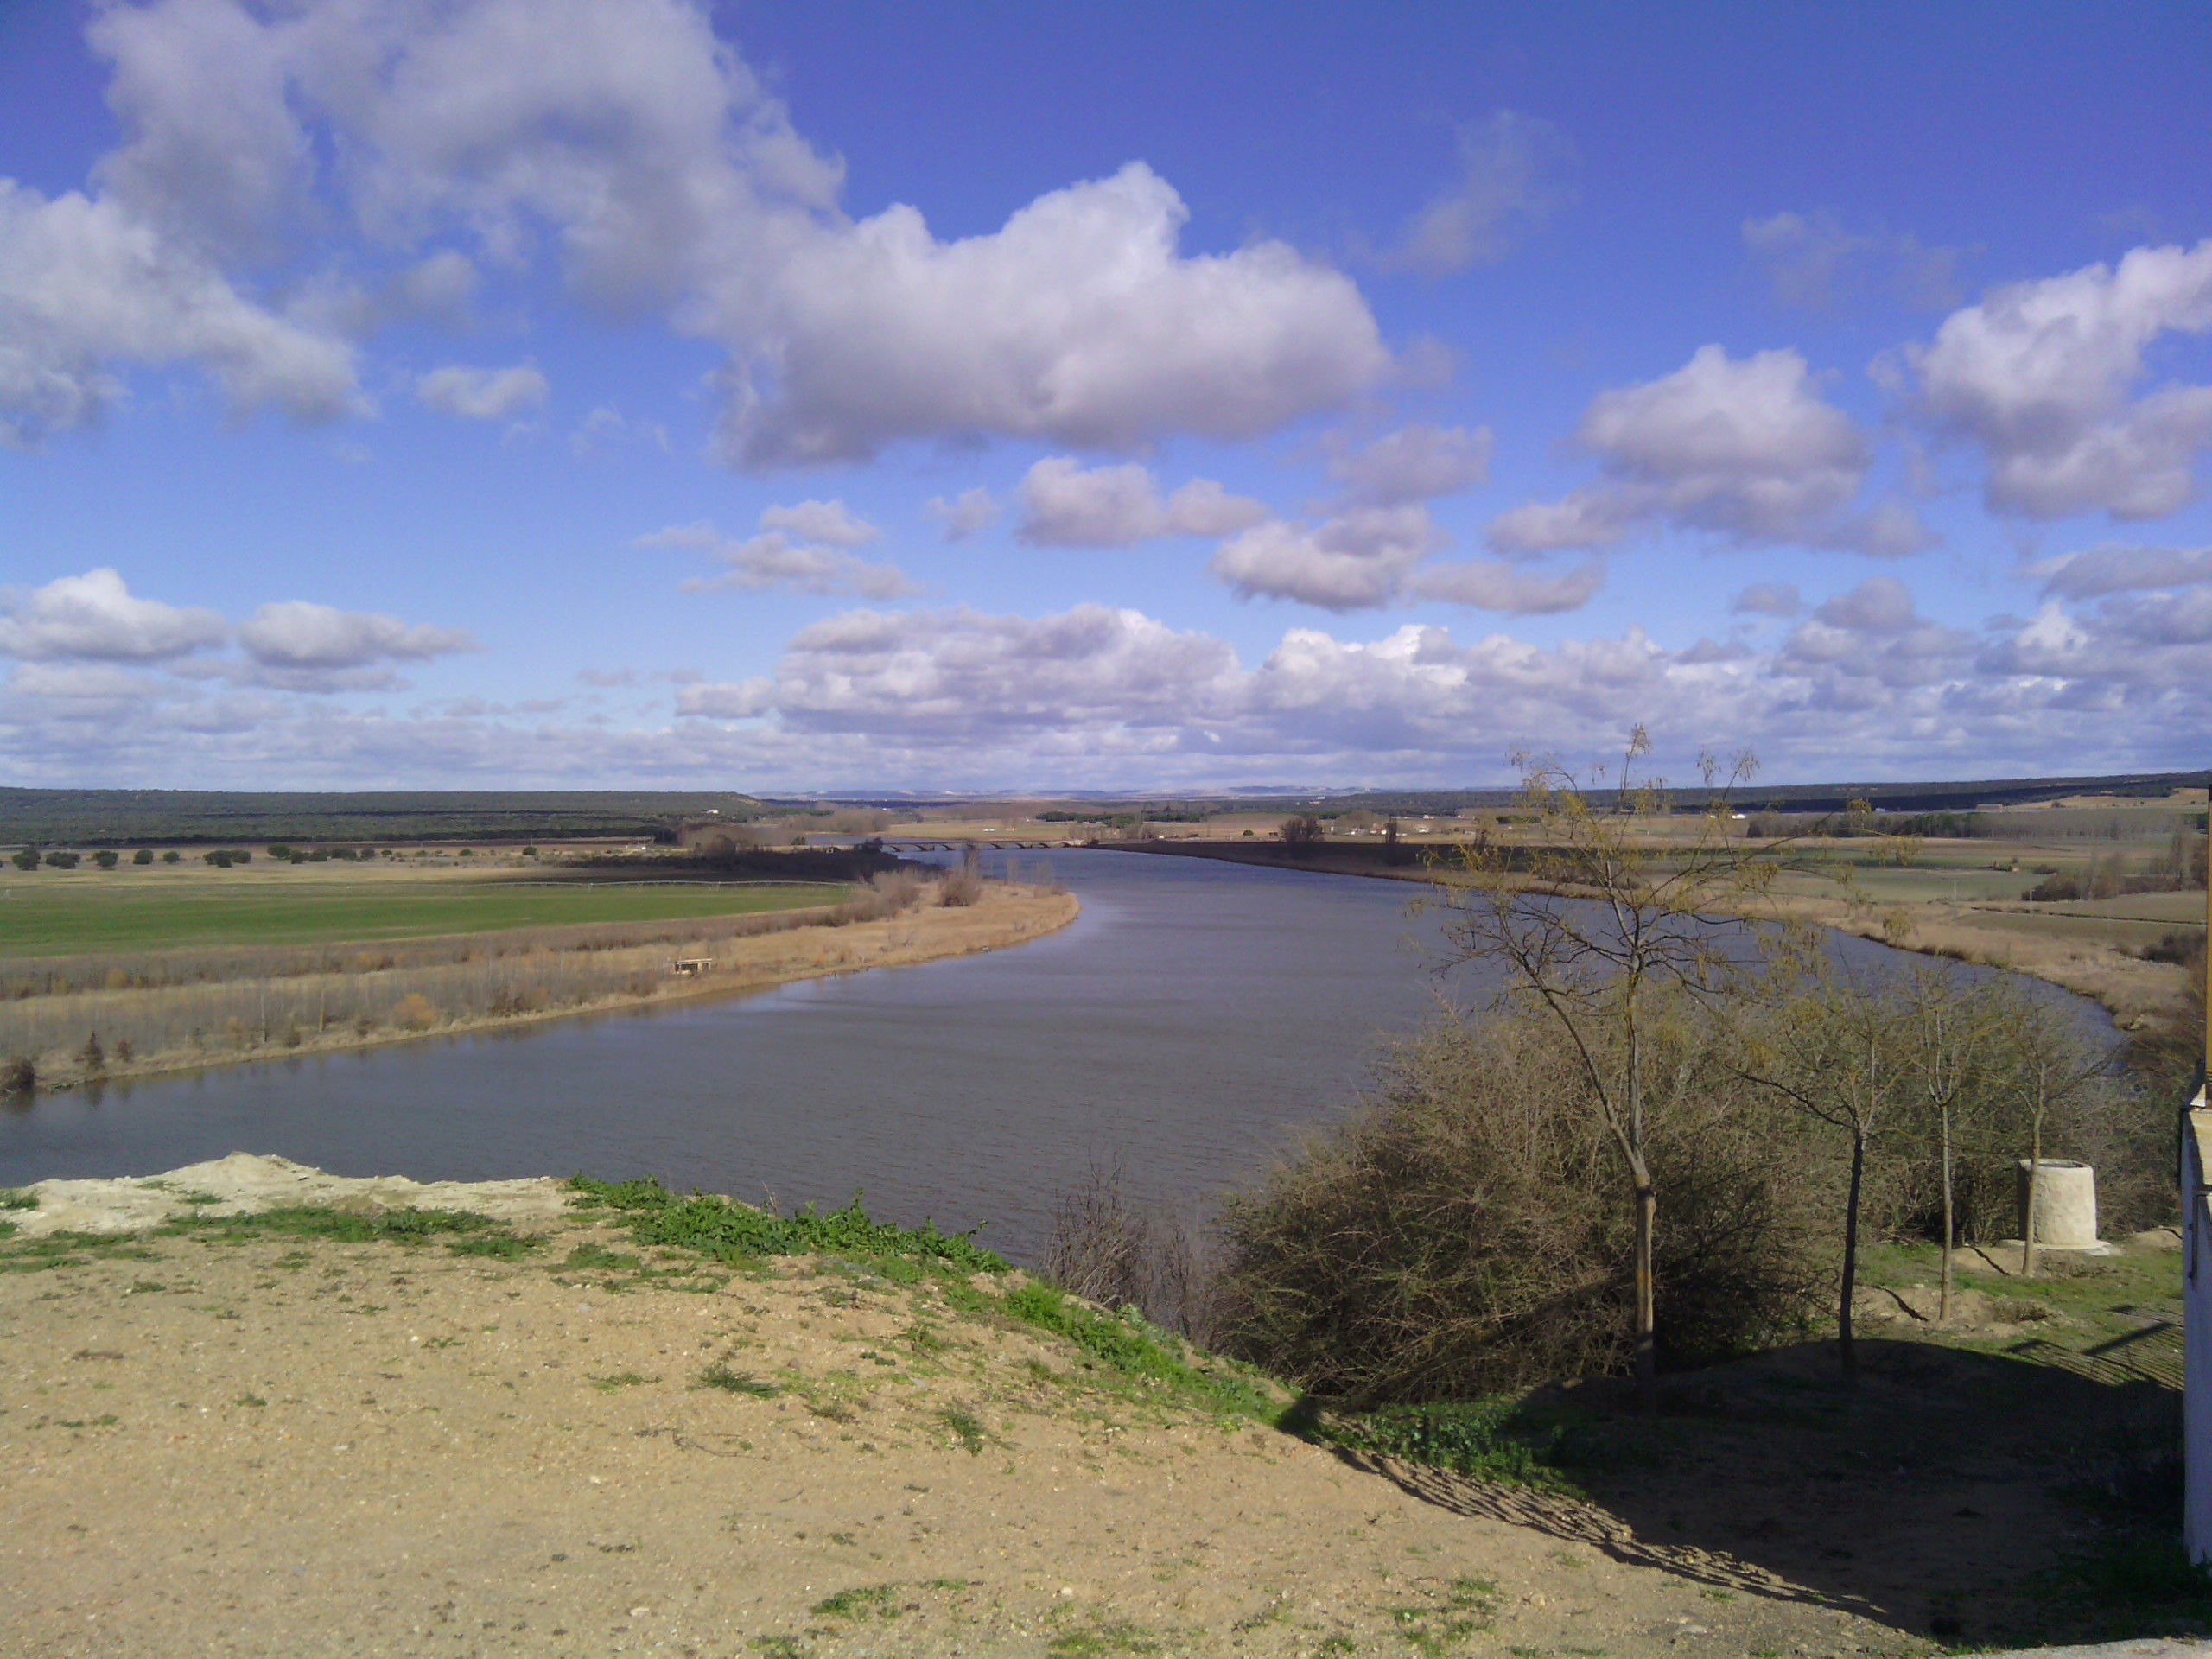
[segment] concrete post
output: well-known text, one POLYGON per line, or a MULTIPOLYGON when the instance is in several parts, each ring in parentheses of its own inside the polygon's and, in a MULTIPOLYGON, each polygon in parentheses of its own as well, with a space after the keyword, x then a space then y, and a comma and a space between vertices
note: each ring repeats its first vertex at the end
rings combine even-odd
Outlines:
POLYGON ((2023 1241, 2031 1237, 2038 1248, 2063 1250, 2092 1249, 2099 1243, 2094 1167, 2074 1160, 2041 1160, 2036 1189, 2032 1235, 2028 1230, 2032 1223, 2028 1212, 2031 1160, 2024 1159, 2018 1162, 2018 1205, 2023 1241))

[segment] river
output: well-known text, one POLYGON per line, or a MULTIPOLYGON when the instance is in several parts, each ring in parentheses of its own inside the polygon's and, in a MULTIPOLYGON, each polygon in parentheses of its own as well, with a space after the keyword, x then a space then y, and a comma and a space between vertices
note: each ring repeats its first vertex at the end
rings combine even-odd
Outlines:
POLYGON ((1438 977, 1439 923, 1407 913, 1418 886, 1166 856, 1058 849, 1014 855, 1023 874, 1052 874, 1082 899, 1081 918, 1056 936, 985 956, 798 983, 764 994, 36 1096, 0 1107, 0 1187, 53 1177, 144 1175, 238 1150, 281 1155, 340 1173, 466 1180, 579 1171, 612 1179, 638 1175, 784 1205, 842 1203, 860 1191, 880 1218, 984 1230, 982 1241, 1017 1259, 1033 1260, 1047 1233, 1054 1196, 1096 1167, 1119 1166, 1131 1197, 1200 1209, 1226 1185, 1249 1178, 1356 1100, 1382 1044, 1420 1024, 1443 993, 1469 1002, 1487 988, 1469 968, 1438 977))

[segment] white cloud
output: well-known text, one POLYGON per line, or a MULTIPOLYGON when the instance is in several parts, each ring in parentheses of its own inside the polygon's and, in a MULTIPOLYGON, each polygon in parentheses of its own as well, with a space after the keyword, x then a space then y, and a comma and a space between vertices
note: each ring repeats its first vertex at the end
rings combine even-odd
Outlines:
POLYGON ((1788 543, 1894 556, 1924 547, 1928 534, 1910 510, 1888 501, 1867 512, 1853 506, 1872 466, 1869 444, 1854 421, 1820 397, 1804 359, 1794 351, 1775 350, 1734 360, 1719 346, 1706 346, 1683 368, 1656 380, 1600 393, 1577 428, 1576 442, 1598 460, 1605 480, 1558 502, 1525 505, 1491 521, 1489 539, 1503 552, 1523 553, 1611 545, 1640 523, 1657 521, 1718 534, 1738 543, 1788 543))
POLYGON ((2145 354, 2163 335, 2212 331, 2212 239, 2194 247, 2137 248, 2113 266, 2094 264, 2063 276, 2003 288, 1946 319, 1930 344, 1904 354, 1917 383, 1917 410, 1929 423, 1980 445, 1989 461, 1984 494, 1993 509, 2046 519, 2100 509, 2126 519, 2170 516, 2195 498, 2195 459, 2212 441, 2212 386, 2171 385, 2135 396, 2150 371, 2145 354))
POLYGON ((229 625, 214 612, 175 607, 131 595, 123 577, 114 569, 100 568, 76 576, 65 576, 31 590, 0 590, 0 654, 33 660, 81 659, 143 663, 173 658, 226 640, 229 625))
POLYGON ((772 517, 807 521, 847 539, 863 530, 862 542, 874 537, 874 529, 849 514, 841 503, 808 502, 795 509, 769 508, 762 516, 762 531, 742 540, 726 536, 708 522, 671 527, 639 539, 639 548, 686 548, 710 553, 725 567, 719 575, 687 580, 683 590, 692 593, 787 591, 819 594, 852 594, 880 600, 904 597, 920 590, 896 567, 861 559, 849 550, 853 541, 810 540, 790 528, 766 528, 772 517))
POLYGON ((1433 563, 1420 570, 1408 586, 1415 597, 1467 606, 1475 608, 1520 615, 1553 614, 1580 609, 1601 589, 1606 575, 1602 562, 1592 561, 1554 577, 1537 575, 1521 565, 1497 560, 1433 563))
POLYGON ((1749 585, 1738 594, 1731 605, 1731 609, 1737 613, 1792 619, 1802 613, 1803 604, 1796 585, 1787 583, 1761 582, 1749 585))
POLYGON ((945 541, 957 542, 968 538, 995 522, 1000 512, 999 505, 987 488, 977 486, 966 490, 956 498, 935 497, 927 501, 923 511, 940 524, 945 541))
POLYGON ((1355 449, 1340 451, 1329 461, 1330 474, 1344 486, 1352 499, 1365 505, 1397 505, 1450 496, 1487 481, 1494 441, 1491 429, 1443 428, 1415 423, 1355 449))
POLYGON ((2157 590, 2212 584, 2212 548, 2187 550, 2139 547, 2106 546, 2051 559, 2030 567, 2029 574, 2042 580, 2045 594, 2083 601, 2116 593, 2157 590))
POLYGON ((1958 266, 1971 251, 1965 248, 1923 245, 1914 235, 1874 230, 1850 231, 1833 213, 1820 211, 1809 214, 1785 212, 1743 222, 1742 232, 1745 246, 1765 270, 1780 303, 1813 310, 1833 310, 1867 283, 1879 283, 1893 297, 1913 308, 1936 310, 1955 305, 1960 298, 1958 266))
POLYGON ((681 716, 720 719, 751 719, 766 713, 772 708, 773 689, 772 683, 762 677, 735 683, 703 683, 683 687, 677 694, 677 711, 681 716))
POLYGON ((1141 162, 1109 177, 1052 192, 1014 214, 999 232, 949 243, 936 239, 917 210, 900 205, 859 223, 796 238, 779 270, 719 311, 715 330, 734 347, 721 447, 734 463, 753 467, 863 459, 899 440, 1020 436, 1092 448, 1124 448, 1178 432, 1230 441, 1259 436, 1374 385, 1391 366, 1370 314, 1351 282, 1278 242, 1252 242, 1226 255, 1185 256, 1178 245, 1187 212, 1176 191, 1141 162))
POLYGON ((425 625, 410 625, 390 615, 346 612, 315 602, 297 601, 263 604, 238 630, 239 641, 249 656, 264 669, 314 672, 359 669, 400 660, 421 660, 477 649, 474 640, 465 631, 425 625))
POLYGON ((532 363, 500 369, 446 365, 423 375, 416 383, 416 396, 425 404, 454 416, 477 421, 503 421, 544 405, 550 392, 548 379, 532 363))
POLYGON ((1021 540, 1041 545, 1094 548, 1126 546, 1156 537, 1223 536, 1261 524, 1271 516, 1262 502, 1229 493, 1211 480, 1192 480, 1163 499, 1151 471, 1136 463, 1087 469, 1071 457, 1041 459, 1027 473, 1018 491, 1024 517, 1016 532, 1021 540))
POLYGON ((16 189, 0 230, 0 400, 14 442, 85 418, 114 394, 104 376, 118 365, 205 362, 242 404, 276 402, 307 416, 341 413, 354 396, 350 346, 253 303, 224 276, 287 250, 327 260, 320 315, 367 328, 388 312, 340 270, 407 261, 388 296, 464 302, 470 274, 454 257, 515 268, 550 243, 575 294, 625 315, 650 310, 728 351, 719 453, 748 467, 856 459, 901 441, 1019 436, 1090 448, 1131 448, 1175 432, 1247 439, 1342 402, 1377 384, 1394 365, 1355 284, 1280 241, 1191 255, 1179 245, 1187 211, 1174 189, 1141 164, 1042 195, 989 234, 944 242, 906 205, 855 222, 839 207, 843 166, 808 143, 693 0, 305 0, 267 9, 230 0, 154 0, 101 12, 92 38, 115 66, 110 91, 124 139, 99 169, 102 194, 52 203, 16 189), (53 244, 101 240, 94 306, 81 306, 83 255, 53 244), (54 289, 80 306, 74 316, 46 303, 54 289))
POLYGON ((86 426, 124 394, 111 365, 121 363, 157 367, 194 363, 213 376, 236 411, 274 404, 302 420, 332 419, 359 405, 352 350, 345 341, 298 325, 247 298, 212 265, 110 198, 67 194, 53 199, 0 177, 0 447, 32 448, 51 432, 86 426))
POLYGON ((861 547, 880 537, 880 531, 848 509, 842 499, 810 499, 790 506, 772 505, 763 511, 759 524, 764 531, 784 531, 797 541, 849 549, 861 547))
POLYGON ((1241 597, 1288 599, 1335 611, 1378 607, 1392 601, 1415 566, 1442 545, 1442 537, 1424 506, 1356 508, 1310 525, 1273 519, 1236 535, 1217 550, 1208 569, 1241 597))
POLYGON ((1574 160, 1573 146, 1556 125, 1542 119, 1500 110, 1485 121, 1459 128, 1457 143, 1458 173, 1454 179, 1410 220, 1382 261, 1385 267, 1435 278, 1457 274, 1503 260, 1528 231, 1541 223, 1571 197, 1566 179, 1574 160))

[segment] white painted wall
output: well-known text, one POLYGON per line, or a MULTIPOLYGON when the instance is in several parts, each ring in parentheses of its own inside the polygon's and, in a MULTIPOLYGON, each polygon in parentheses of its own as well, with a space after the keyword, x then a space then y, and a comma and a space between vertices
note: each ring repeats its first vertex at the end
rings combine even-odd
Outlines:
POLYGON ((2192 1103, 2182 1136, 2180 1173, 2185 1258, 2184 1543, 2191 1561, 2212 1561, 2212 1190, 2208 1190, 2207 1170, 2212 1170, 2212 1112, 2202 1089, 2192 1103))

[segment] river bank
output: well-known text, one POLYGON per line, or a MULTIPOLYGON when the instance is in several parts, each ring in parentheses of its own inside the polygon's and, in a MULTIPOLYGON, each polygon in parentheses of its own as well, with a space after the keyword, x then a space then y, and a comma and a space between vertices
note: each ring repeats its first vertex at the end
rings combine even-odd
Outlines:
POLYGON ((505 1030, 590 1014, 748 995, 790 982, 980 954, 1026 943, 1065 928, 1080 912, 1074 896, 1054 888, 985 883, 969 905, 938 904, 936 888, 920 886, 888 913, 857 920, 825 912, 797 913, 772 928, 703 919, 688 938, 612 949, 536 950, 430 967, 299 975, 244 988, 228 983, 93 990, 13 1003, 0 1012, 24 1030, 67 1034, 60 1040, 18 1042, 15 1052, 30 1065, 36 1090, 57 1090, 505 1030), (377 1018, 331 1014, 365 1001, 385 1011, 377 1018), (258 1005, 251 1018, 221 1013, 245 995, 258 1005))
MULTIPOLYGON (((2189 984, 2186 971, 2174 963, 2148 960, 2099 941, 2070 939, 2061 931, 2069 918, 2021 911, 1938 903, 1878 906, 1796 893, 1770 893, 1760 900, 1765 912, 1780 919, 1802 921, 1907 951, 1988 966, 2034 977, 2101 1004, 2124 1030, 2171 1018, 2180 1011, 2189 984), (2047 931, 2023 927, 2041 918, 2047 931)), ((1361 877, 1427 886, 1452 878, 1448 864, 1433 865, 1410 851, 1402 864, 1387 861, 1380 847, 1294 848, 1277 842, 1096 842, 1101 849, 1206 860, 1268 868, 1361 877)))

